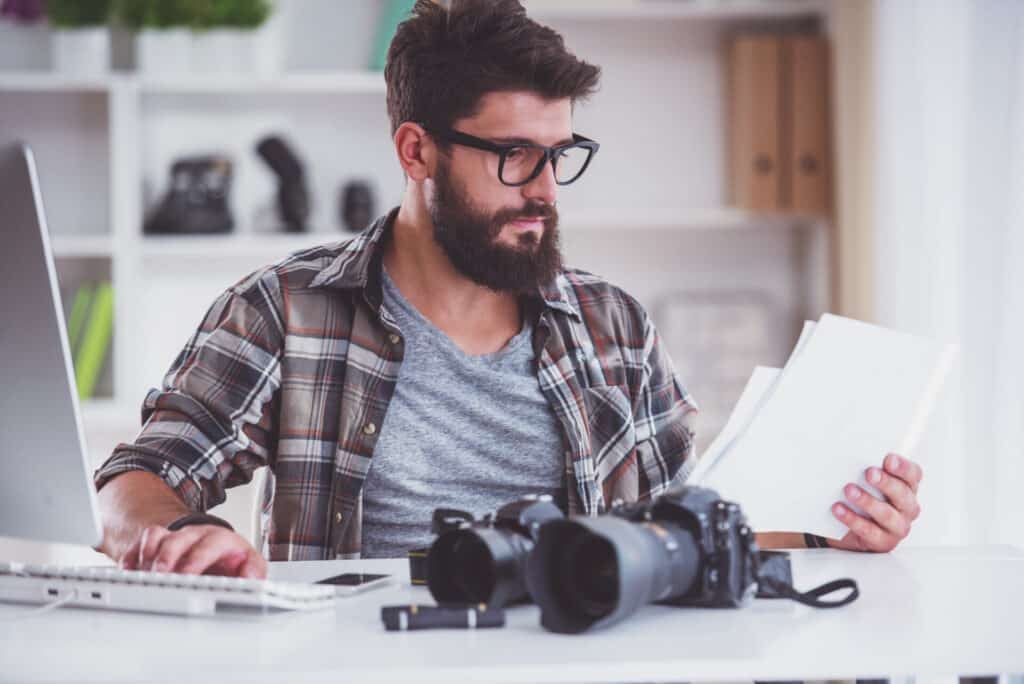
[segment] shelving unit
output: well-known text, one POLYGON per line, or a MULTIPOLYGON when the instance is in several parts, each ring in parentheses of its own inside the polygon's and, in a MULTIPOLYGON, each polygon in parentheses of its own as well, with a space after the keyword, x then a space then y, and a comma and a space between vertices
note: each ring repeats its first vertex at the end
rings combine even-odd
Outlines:
MULTIPOLYGON (((78 262, 106 272, 116 288, 115 323, 109 394, 83 404, 91 442, 102 447, 133 437, 144 391, 157 384, 215 295, 250 271, 303 248, 351 236, 337 227, 337 195, 342 182, 367 178, 376 189, 378 214, 400 201, 403 181, 390 145, 383 75, 367 71, 344 50, 362 51, 380 1, 343 3, 309 0, 288 21, 292 51, 284 73, 275 78, 210 74, 153 76, 122 72, 94 78, 71 77, 42 71, 0 72, 0 143, 20 136, 35 147, 62 279, 77 269, 63 267, 78 262), (230 154, 236 163, 231 205, 239 229, 227 236, 152 237, 142 235, 143 217, 164 191, 169 166, 174 157, 212 151, 230 154), (267 233, 276 184, 253 151, 257 138, 268 133, 283 133, 305 162, 315 204, 311 223, 317 231, 300 235, 267 233)), ((827 28, 829 7, 823 0, 612 0, 602 1, 540 0, 527 3, 528 13, 561 32, 571 50, 603 68, 602 91, 575 111, 577 130, 602 142, 601 152, 584 181, 560 192, 563 242, 569 263, 609 277, 651 309, 671 293, 682 291, 762 291, 780 313, 777 346, 785 349, 801 320, 829 308, 831 276, 828 223, 812 217, 754 215, 726 206, 723 39, 732 31, 761 26, 827 28)), ((688 364, 680 346, 676 365, 685 379, 700 374, 702 368, 688 364)))
POLYGON ((608 21, 617 20, 676 20, 689 21, 712 20, 762 20, 774 18, 819 17, 827 10, 826 3, 820 0, 783 0, 775 2, 760 0, 527 0, 523 3, 531 17, 541 20, 563 19, 608 21))

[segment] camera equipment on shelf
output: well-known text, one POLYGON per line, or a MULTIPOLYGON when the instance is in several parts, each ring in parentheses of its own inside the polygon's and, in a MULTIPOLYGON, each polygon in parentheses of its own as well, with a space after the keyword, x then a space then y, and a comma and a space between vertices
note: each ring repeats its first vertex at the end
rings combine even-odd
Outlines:
POLYGON ((232 162, 228 157, 216 155, 183 158, 176 160, 171 167, 170 187, 158 207, 150 214, 144 225, 144 234, 214 234, 231 232, 234 222, 227 204, 232 182, 232 162))
POLYGON ((279 185, 277 194, 278 212, 288 232, 302 232, 306 230, 310 212, 310 201, 302 164, 285 141, 277 136, 267 136, 257 144, 257 151, 261 158, 267 163, 278 178, 279 185))
POLYGON ((356 180, 346 183, 342 189, 340 205, 341 209, 341 221, 344 228, 352 232, 360 232, 369 226, 376 213, 373 189, 369 182, 356 180))

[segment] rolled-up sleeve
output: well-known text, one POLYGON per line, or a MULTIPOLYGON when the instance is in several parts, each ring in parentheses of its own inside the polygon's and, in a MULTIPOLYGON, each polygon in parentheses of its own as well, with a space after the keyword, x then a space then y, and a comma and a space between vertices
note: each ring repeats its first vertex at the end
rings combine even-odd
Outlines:
POLYGON ((644 362, 641 387, 634 405, 634 422, 637 438, 637 452, 640 475, 640 500, 647 499, 658 495, 674 482, 684 482, 695 465, 694 429, 698 406, 687 391, 675 369, 662 340, 650 319, 645 319, 644 342, 644 362))
POLYGON ((231 288, 216 300, 164 379, 163 388, 151 390, 143 401, 142 428, 134 443, 118 445, 108 460, 93 475, 98 489, 120 473, 138 470, 152 472, 165 480, 192 510, 203 511, 224 501, 226 488, 250 481, 256 468, 267 464, 275 447, 283 338, 278 307, 266 283, 256 282, 243 290, 231 288))

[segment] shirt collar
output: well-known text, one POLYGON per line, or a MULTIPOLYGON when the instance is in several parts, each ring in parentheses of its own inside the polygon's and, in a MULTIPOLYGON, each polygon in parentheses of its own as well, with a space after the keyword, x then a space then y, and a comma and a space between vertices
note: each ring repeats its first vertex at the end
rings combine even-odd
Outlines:
MULTIPOLYGON (((310 288, 349 289, 363 289, 368 297, 375 302, 380 300, 381 277, 383 248, 389 238, 399 208, 395 207, 354 238, 343 244, 341 251, 310 283, 310 288)), ((538 288, 537 296, 549 307, 580 319, 580 315, 568 296, 569 284, 564 272, 560 272, 554 279, 538 288)))

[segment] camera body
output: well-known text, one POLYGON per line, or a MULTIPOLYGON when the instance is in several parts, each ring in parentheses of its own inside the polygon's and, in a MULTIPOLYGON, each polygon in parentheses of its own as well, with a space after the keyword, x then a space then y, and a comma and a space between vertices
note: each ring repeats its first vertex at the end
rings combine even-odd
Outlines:
MULTIPOLYGON (((687 486, 674 489, 649 502, 612 506, 611 514, 652 529, 668 524, 688 531, 697 544, 700 556, 700 570, 689 591, 682 595, 660 601, 667 604, 709 607, 740 607, 750 602, 757 593, 758 559, 759 549, 745 516, 737 504, 720 499, 717 493, 711 489, 687 486)), ((668 545, 674 543, 671 535, 656 535, 668 545)))

